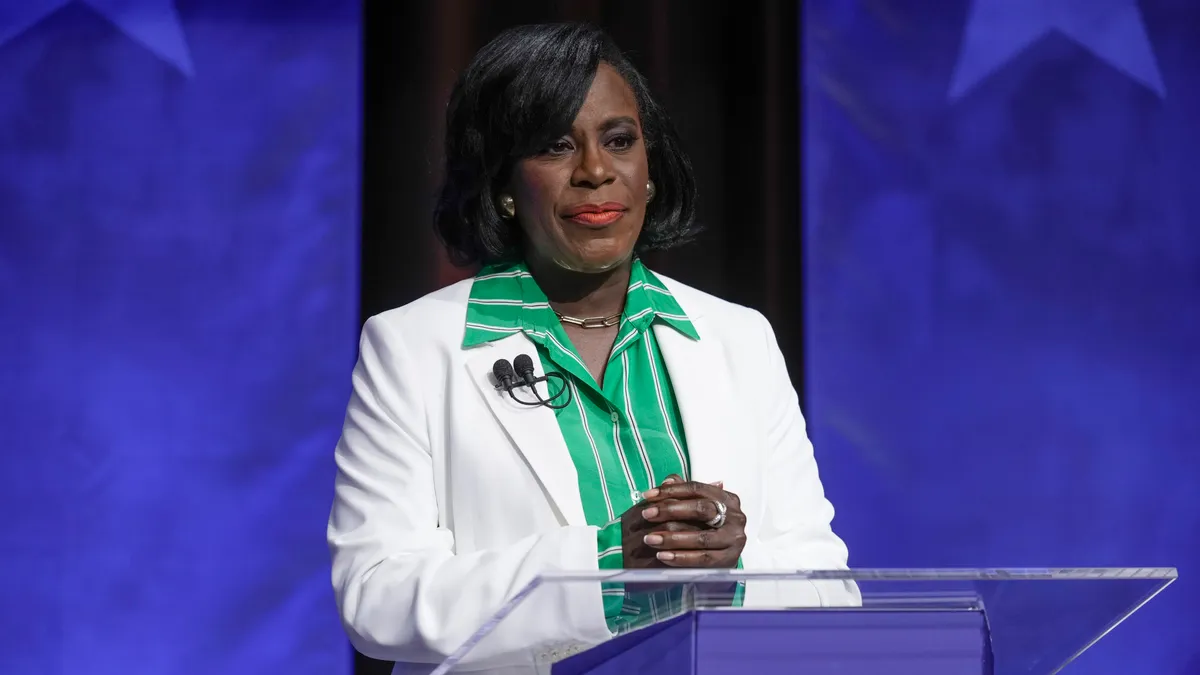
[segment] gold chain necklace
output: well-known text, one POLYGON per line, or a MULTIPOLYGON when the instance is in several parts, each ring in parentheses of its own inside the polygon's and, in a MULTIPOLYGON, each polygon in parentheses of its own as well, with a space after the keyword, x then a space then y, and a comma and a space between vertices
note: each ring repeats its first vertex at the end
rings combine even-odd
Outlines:
POLYGON ((622 312, 603 317, 579 318, 568 316, 554 310, 556 315, 560 321, 581 327, 587 329, 611 327, 619 322, 622 312))

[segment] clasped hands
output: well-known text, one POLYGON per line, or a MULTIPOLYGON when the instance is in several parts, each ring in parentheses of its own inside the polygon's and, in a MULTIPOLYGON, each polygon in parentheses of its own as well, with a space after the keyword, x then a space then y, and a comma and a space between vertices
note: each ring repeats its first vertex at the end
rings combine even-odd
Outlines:
POLYGON ((671 475, 658 487, 643 493, 643 501, 622 514, 622 545, 625 568, 736 568, 746 540, 745 529, 746 518, 740 508, 738 495, 723 490, 721 485, 685 481, 677 475, 671 475), (718 527, 708 526, 721 514, 717 502, 725 505, 724 522, 718 527))

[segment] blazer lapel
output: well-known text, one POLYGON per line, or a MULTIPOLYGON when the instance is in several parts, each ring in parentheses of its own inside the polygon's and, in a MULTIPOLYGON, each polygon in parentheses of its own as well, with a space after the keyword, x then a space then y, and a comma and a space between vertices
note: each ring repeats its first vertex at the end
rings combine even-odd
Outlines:
MULTIPOLYGON (((542 406, 526 406, 516 402, 503 390, 497 391, 492 373, 493 364, 499 359, 506 359, 511 363, 517 355, 524 353, 532 357, 536 375, 543 374, 535 345, 521 332, 502 339, 472 348, 466 360, 468 375, 481 394, 497 420, 537 477, 545 492, 567 525, 587 525, 578 486, 578 476, 553 410, 542 406)), ((527 388, 515 389, 516 395, 526 400, 533 400, 527 388)))
POLYGON ((653 329, 665 362, 682 418, 691 467, 691 479, 701 482, 733 481, 738 451, 733 425, 736 419, 734 402, 730 393, 730 380, 719 342, 693 318, 700 340, 694 340, 667 325, 656 324, 653 329))

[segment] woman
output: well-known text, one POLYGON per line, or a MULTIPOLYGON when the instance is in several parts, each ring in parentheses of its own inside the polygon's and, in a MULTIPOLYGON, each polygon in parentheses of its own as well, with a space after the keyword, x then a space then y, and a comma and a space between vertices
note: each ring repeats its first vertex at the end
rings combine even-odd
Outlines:
MULTIPOLYGON (((544 572, 629 568, 844 569, 847 549, 831 530, 832 507, 825 499, 804 422, 772 331, 761 315, 650 272, 637 253, 676 246, 693 235, 694 183, 690 164, 667 117, 651 97, 644 80, 602 31, 574 24, 528 26, 507 31, 481 50, 454 87, 447 113, 445 182, 435 216, 437 231, 457 263, 483 265, 478 275, 366 322, 343 434, 336 453, 338 476, 329 529, 335 590, 346 627, 356 647, 367 655, 399 662, 397 672, 417 672, 451 654, 507 600, 544 572), (554 372, 549 382, 505 392, 496 377, 512 385, 504 366, 525 355, 537 376, 554 372), (552 397, 550 406, 533 405, 533 396, 552 397)), ((542 587, 472 652, 473 668, 539 668, 546 644, 593 644, 618 631, 644 608, 646 596, 601 594, 594 584, 542 587)), ((783 589, 765 584, 746 587, 744 603, 843 605, 859 601, 853 585, 802 583, 783 589)))

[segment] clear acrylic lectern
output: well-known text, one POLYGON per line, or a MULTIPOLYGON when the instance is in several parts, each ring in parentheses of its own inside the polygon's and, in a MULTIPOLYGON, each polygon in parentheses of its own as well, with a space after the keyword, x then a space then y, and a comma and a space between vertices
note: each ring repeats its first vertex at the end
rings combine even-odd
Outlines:
POLYGON ((649 570, 546 574, 518 592, 434 671, 436 675, 521 666, 556 675, 652 672, 662 675, 693 673, 788 673, 856 675, 867 673, 938 675, 1044 675, 1058 672, 1172 582, 1178 574, 1174 568, 1087 568, 1083 569, 871 570, 764 573, 743 571, 649 570), (838 607, 812 606, 837 597, 838 607))

